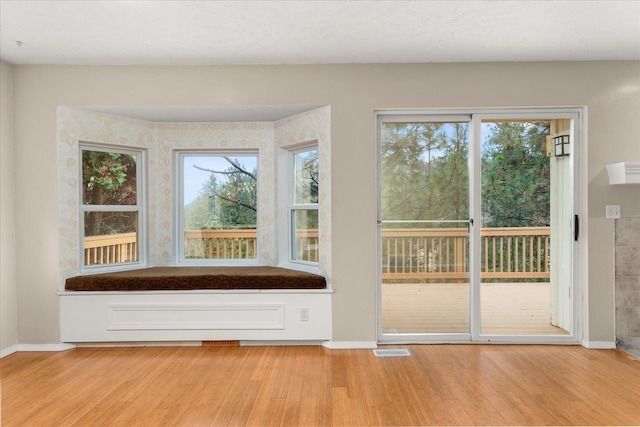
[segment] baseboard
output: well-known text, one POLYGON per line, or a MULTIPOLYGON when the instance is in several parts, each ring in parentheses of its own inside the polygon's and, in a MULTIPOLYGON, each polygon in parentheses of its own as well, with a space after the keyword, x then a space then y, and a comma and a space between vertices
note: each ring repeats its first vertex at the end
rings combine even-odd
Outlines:
POLYGON ((76 348, 76 344, 64 343, 57 344, 17 344, 17 351, 22 352, 52 352, 65 351, 71 349, 76 348))
POLYGON ((615 349, 616 347, 615 341, 594 341, 582 340, 581 345, 586 348, 591 349, 615 349))
POLYGON ((19 351, 17 345, 14 345, 2 350, 0 350, 0 358, 3 358, 12 354, 18 351, 19 351))
POLYGON ((377 348, 377 342, 373 341, 326 341, 322 343, 322 347, 323 346, 330 349, 373 349, 377 348))

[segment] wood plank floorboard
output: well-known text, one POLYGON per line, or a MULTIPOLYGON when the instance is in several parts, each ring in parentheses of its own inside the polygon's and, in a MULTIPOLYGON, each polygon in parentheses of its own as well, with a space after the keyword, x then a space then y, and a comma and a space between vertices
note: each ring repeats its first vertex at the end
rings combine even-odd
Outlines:
MULTIPOLYGON (((384 332, 397 333, 427 332, 434 333, 468 333, 470 329, 469 322, 469 285, 465 283, 438 283, 424 284, 402 283, 383 283, 382 288, 382 327, 384 332)), ((488 334, 545 334, 552 335, 567 334, 568 332, 550 324, 550 291, 548 282, 544 283, 481 283, 481 332, 488 334)))
POLYGON ((495 425, 640 425, 640 363, 612 350, 589 350, 579 346, 509 345, 394 345, 389 348, 408 348, 412 354, 408 357, 375 357, 371 350, 331 350, 318 346, 264 347, 183 347, 79 348, 58 353, 36 352, 19 352, 1 359, 2 426, 300 426, 495 425))

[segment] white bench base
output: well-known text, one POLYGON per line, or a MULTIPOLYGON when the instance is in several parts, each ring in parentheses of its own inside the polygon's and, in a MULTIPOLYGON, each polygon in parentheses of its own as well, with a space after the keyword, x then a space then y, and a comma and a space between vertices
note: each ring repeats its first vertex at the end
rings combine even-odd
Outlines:
POLYGON ((166 291, 110 292, 60 291, 60 311, 61 341, 68 343, 96 342, 194 341, 238 340, 257 341, 331 341, 332 329, 331 289, 313 290, 166 291))

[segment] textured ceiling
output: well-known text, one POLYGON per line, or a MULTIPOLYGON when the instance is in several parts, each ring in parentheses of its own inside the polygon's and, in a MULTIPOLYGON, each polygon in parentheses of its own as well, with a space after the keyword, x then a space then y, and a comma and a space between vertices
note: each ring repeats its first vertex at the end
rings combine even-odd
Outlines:
POLYGON ((0 58, 14 64, 306 64, 331 63, 394 63, 640 59, 640 1, 277 1, 140 1, 128 0, 58 1, 0 0, 0 58))

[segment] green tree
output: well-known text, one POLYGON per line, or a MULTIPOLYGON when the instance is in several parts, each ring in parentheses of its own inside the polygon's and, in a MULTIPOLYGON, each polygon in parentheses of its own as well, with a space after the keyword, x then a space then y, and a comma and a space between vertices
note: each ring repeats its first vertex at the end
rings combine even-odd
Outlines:
POLYGON ((401 220, 460 220, 468 217, 468 175, 467 171, 468 151, 468 126, 465 124, 417 123, 387 123, 382 129, 382 204, 383 218, 401 220))
POLYGON ((220 217, 220 204, 216 196, 219 190, 218 178, 212 173, 202 187, 197 198, 185 206, 185 229, 190 230, 217 229, 222 229, 220 217))
POLYGON ((236 159, 224 157, 230 165, 227 169, 220 171, 194 166, 198 169, 211 173, 209 180, 204 183, 199 195, 195 200, 185 207, 185 220, 187 229, 230 229, 255 228, 257 223, 257 170, 249 171, 236 159))
POLYGON ((499 122, 491 124, 488 137, 483 141, 482 170, 482 225, 486 227, 511 227, 548 226, 550 219, 550 164, 545 152, 546 140, 550 126, 550 122, 499 122))
POLYGON ((294 156, 295 162, 295 203, 303 204, 308 203, 318 203, 319 197, 319 162, 317 149, 313 149, 302 153, 299 153, 294 156))
POLYGON ((461 220, 467 220, 469 216, 468 203, 469 198, 468 189, 468 125, 459 123, 453 123, 448 125, 449 130, 440 137, 443 142, 439 147, 441 155, 434 159, 431 169, 431 174, 428 185, 431 193, 431 208, 434 212, 434 219, 461 220))
MULTIPOLYGON (((82 150, 82 159, 83 204, 95 206, 106 205, 135 205, 137 201, 137 159, 135 155, 102 151, 82 150)), ((115 234, 135 231, 136 222, 134 214, 127 212, 107 212, 91 211, 85 213, 85 236, 108 234, 115 234)))

